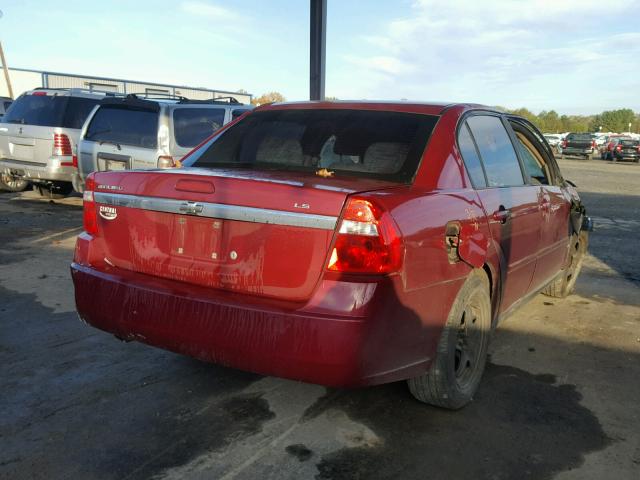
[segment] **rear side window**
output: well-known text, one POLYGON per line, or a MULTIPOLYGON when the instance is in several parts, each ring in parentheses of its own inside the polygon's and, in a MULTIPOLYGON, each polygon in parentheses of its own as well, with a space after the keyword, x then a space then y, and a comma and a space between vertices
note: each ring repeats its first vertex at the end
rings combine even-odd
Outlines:
POLYGON ((314 172, 320 169, 327 169, 337 176, 373 177, 398 182, 410 182, 415 174, 427 141, 437 121, 435 116, 393 112, 335 109, 308 109, 304 110, 275 110, 253 113, 244 120, 225 131, 208 146, 191 156, 186 165, 209 168, 240 167, 261 170, 288 170, 314 172))
POLYGON ((232 111, 232 120, 234 120, 242 115, 249 110, 247 109, 236 109, 232 111))
POLYGON ((477 145, 485 168, 488 184, 491 187, 519 186, 524 185, 524 181, 521 168, 512 143, 508 134, 500 118, 495 116, 487 116, 480 115, 470 117, 467 121, 468 125, 477 145))
POLYGON ((91 120, 84 139, 98 142, 106 142, 146 148, 157 148, 159 114, 157 111, 102 105, 91 120))
POLYGON ((484 172, 480 158, 472 137, 465 122, 460 128, 458 136, 458 143, 464 162, 472 183, 475 188, 483 188, 487 186, 484 172))
POLYGON ((174 130, 176 142, 179 146, 191 148, 196 146, 224 125, 225 109, 193 108, 179 108, 174 110, 173 117, 174 130))
POLYGON ((62 126, 66 128, 71 128, 80 129, 83 125, 93 108, 99 103, 99 99, 94 99, 78 97, 69 97, 66 108, 62 126))
POLYGON ((13 106, 4 118, 4 122, 41 126, 48 126, 80 129, 90 112, 99 101, 98 99, 51 95, 38 95, 28 94, 20 97, 14 102, 13 106))

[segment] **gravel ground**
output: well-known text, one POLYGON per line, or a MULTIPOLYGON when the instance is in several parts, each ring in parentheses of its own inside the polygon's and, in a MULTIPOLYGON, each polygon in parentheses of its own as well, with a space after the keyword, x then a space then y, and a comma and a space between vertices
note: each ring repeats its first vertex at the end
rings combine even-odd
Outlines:
POLYGON ((477 479, 636 479, 640 477, 640 275, 640 166, 598 161, 561 160, 564 176, 577 184, 596 223, 586 264, 574 295, 562 301, 539 295, 506 321, 496 332, 485 377, 475 401, 462 411, 448 412, 416 403, 402 383, 352 390, 339 390, 246 373, 203 363, 136 343, 125 344, 77 321, 68 269, 82 217, 79 197, 50 203, 31 192, 0 195, 0 413, 0 479, 98 479, 228 479, 472 478, 477 479))

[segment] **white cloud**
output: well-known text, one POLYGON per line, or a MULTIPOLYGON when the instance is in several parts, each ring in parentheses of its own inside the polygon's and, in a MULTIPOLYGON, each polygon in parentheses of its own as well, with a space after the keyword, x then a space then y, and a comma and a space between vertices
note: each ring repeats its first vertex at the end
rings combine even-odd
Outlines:
MULTIPOLYGON (((362 46, 371 54, 343 57, 349 64, 359 67, 351 83, 358 87, 345 87, 343 92, 335 92, 339 96, 425 99, 434 98, 542 108, 571 108, 586 97, 592 102, 618 102, 624 95, 611 93, 615 88, 616 77, 625 77, 624 83, 640 86, 637 76, 640 63, 640 33, 610 32, 621 18, 640 18, 640 2, 625 0, 603 2, 599 0, 495 0, 491 1, 463 0, 444 2, 437 0, 416 0, 407 17, 390 19, 385 26, 374 35, 365 35, 360 38, 362 46)), ((626 95, 639 106, 631 91, 626 95)))
POLYGON ((219 20, 224 20, 228 21, 237 19, 239 16, 234 11, 214 4, 210 2, 192 1, 188 1, 181 3, 181 9, 186 12, 201 17, 207 17, 208 19, 219 20))

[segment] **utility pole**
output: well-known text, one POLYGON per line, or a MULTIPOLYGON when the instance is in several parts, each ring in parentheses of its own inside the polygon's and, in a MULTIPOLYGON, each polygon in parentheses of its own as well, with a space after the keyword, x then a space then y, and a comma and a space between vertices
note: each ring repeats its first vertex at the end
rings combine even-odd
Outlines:
POLYGON ((310 100, 323 100, 325 96, 325 74, 326 52, 326 24, 327 0, 310 0, 310 100))
MULTIPOLYGON (((9 95, 9 97, 13 99, 14 97, 7 64, 4 54, 4 51, 0 40, 0 60, 2 64, 5 78, 9 95)), ((2 18, 3 14, 0 9, 0 19, 2 18)))
POLYGON ((6 82, 9 95, 9 97, 13 99, 14 97, 8 69, 1 41, 0 42, 0 61, 2 62, 5 80, 6 82))

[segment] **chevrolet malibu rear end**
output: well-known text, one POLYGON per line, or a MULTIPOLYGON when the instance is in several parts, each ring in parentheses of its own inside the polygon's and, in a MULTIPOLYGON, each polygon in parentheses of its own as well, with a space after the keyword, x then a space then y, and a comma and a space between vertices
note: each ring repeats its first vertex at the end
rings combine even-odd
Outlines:
POLYGON ((122 339, 134 340, 235 368, 331 386, 356 386, 411 379, 410 388, 419 399, 450 408, 459 408, 472 399, 484 367, 489 333, 498 310, 492 310, 490 295, 501 267, 489 244, 489 224, 480 201, 469 180, 456 145, 456 126, 467 107, 461 106, 331 102, 274 105, 258 108, 240 121, 223 128, 186 158, 182 169, 94 173, 87 178, 84 200, 84 232, 78 238, 72 270, 78 312, 83 320, 122 339), (446 356, 446 373, 434 364, 446 356))

